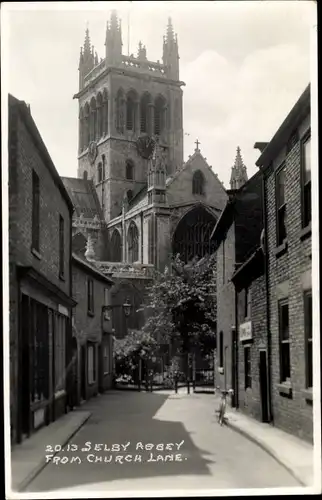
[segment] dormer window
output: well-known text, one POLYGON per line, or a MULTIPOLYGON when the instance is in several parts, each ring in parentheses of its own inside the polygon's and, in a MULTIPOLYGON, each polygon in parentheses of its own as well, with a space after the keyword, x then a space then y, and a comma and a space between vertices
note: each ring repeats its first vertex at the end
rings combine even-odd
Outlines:
POLYGON ((204 176, 200 170, 199 170, 194 173, 192 183, 192 194, 197 195, 204 195, 204 187, 205 181, 204 176))

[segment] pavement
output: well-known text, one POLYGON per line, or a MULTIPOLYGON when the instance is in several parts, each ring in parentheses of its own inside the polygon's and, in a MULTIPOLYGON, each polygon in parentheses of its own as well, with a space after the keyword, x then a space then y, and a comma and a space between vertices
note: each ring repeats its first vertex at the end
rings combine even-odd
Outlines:
POLYGON ((314 482, 314 459, 313 446, 310 444, 271 425, 259 422, 235 410, 226 411, 227 425, 244 435, 257 444, 273 457, 278 462, 282 465, 304 486, 313 486, 314 482))
MULTIPOLYGON (((165 496, 168 490, 188 491, 207 490, 269 488, 291 488, 295 490, 312 483, 313 447, 283 432, 232 411, 226 412, 229 419, 227 426, 220 427, 216 420, 216 402, 213 394, 187 394, 187 390, 182 388, 177 394, 166 390, 153 393, 125 391, 112 391, 92 399, 83 405, 81 409, 70 413, 36 433, 12 451, 13 490, 36 493, 44 492, 73 494, 79 492, 84 493, 87 487, 90 493, 97 491, 126 491, 128 495, 134 491, 161 490, 165 496), (60 445, 64 448, 46 464, 44 448, 47 444, 60 445), (172 450, 156 452, 157 444, 159 450, 168 443, 172 450), (101 444, 106 448, 98 447, 95 452, 95 444, 101 444)), ((19 497, 11 496, 11 498, 24 498, 22 492, 19 497)))
POLYGON ((12 447, 11 458, 11 488, 15 491, 23 491, 28 484, 42 471, 46 464, 44 451, 46 446, 52 444, 63 446, 70 440, 91 415, 89 411, 76 410, 69 413, 63 416, 55 422, 48 426, 44 427, 20 444, 12 447))

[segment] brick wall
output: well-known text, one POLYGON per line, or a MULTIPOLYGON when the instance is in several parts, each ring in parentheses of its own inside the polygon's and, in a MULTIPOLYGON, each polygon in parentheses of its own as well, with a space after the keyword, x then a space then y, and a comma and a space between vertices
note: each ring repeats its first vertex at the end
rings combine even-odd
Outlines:
MULTIPOLYGON (((102 340, 103 331, 102 328, 102 307, 104 305, 104 289, 109 288, 109 284, 97 278, 91 273, 86 272, 77 262, 73 261, 72 272, 73 270, 73 298, 77 301, 77 305, 74 310, 74 326, 73 331, 77 340, 78 350, 78 398, 80 398, 81 383, 81 366, 80 362, 81 358, 80 352, 81 346, 85 345, 86 349, 85 367, 86 381, 86 399, 87 399, 98 393, 99 387, 99 351, 98 347, 102 340), (95 347, 95 366, 96 378, 93 384, 88 384, 87 359, 87 342, 93 343, 95 347), (88 314, 87 292, 87 278, 93 279, 94 287, 94 315, 88 314)), ((111 373, 107 376, 111 377, 111 373)))
MULTIPOLYGON (((239 409, 245 413, 259 420, 262 420, 261 405, 260 378, 259 364, 260 358, 259 353, 261 349, 267 350, 266 299, 266 290, 265 277, 263 274, 250 283, 244 282, 249 286, 250 294, 250 319, 252 326, 252 340, 241 342, 238 337, 238 382, 239 404, 239 409), (245 389, 245 365, 244 350, 245 346, 250 346, 251 366, 251 388, 245 389)), ((238 326, 246 321, 245 314, 245 287, 238 292, 237 304, 238 302, 238 326)))
MULTIPOLYGON (((54 181, 48 169, 47 162, 26 125, 18 108, 24 106, 9 98, 9 279, 10 307, 10 395, 12 440, 16 442, 17 434, 16 430, 18 399, 18 354, 19 350, 18 337, 19 302, 20 298, 19 285, 17 278, 17 265, 32 266, 69 296, 70 290, 69 261, 71 215, 66 201, 54 181), (35 256, 31 251, 32 231, 32 172, 34 168, 40 179, 40 257, 35 256), (65 225, 65 281, 59 280, 59 213, 64 217, 65 225)), ((43 292, 38 292, 39 296, 43 298, 43 292)), ((58 308, 56 303, 53 308, 58 308)))
POLYGON ((216 253, 217 259, 217 277, 216 281, 217 289, 217 350, 215 364, 215 377, 216 385, 223 388, 226 380, 227 389, 231 387, 232 379, 232 328, 235 324, 235 290, 231 278, 235 268, 235 229, 233 223, 227 233, 224 244, 225 246, 225 265, 223 265, 223 241, 220 245, 216 253), (220 373, 219 360, 219 337, 220 331, 223 331, 224 345, 224 361, 226 365, 226 373, 220 373))
POLYGON ((32 138, 23 121, 18 120, 18 144, 16 186, 17 198, 15 248, 16 259, 20 264, 32 266, 44 275, 49 280, 68 295, 70 291, 69 261, 70 241, 70 226, 71 216, 66 202, 61 193, 57 188, 50 173, 33 142, 32 138), (40 259, 31 252, 32 234, 32 172, 34 168, 40 180, 40 259), (59 215, 63 216, 65 232, 64 236, 65 246, 65 281, 59 280, 59 215))
MULTIPOLYGON (((275 425, 300 437, 312 440, 312 405, 306 400, 305 385, 305 357, 303 290, 307 284, 306 275, 311 273, 311 236, 303 241, 301 237, 301 159, 300 143, 298 140, 290 152, 286 152, 286 146, 280 149, 274 160, 265 182, 267 205, 269 266, 270 329, 272 337, 272 376, 274 421, 275 425), (282 394, 279 385, 280 379, 278 314, 278 300, 288 296, 289 306, 289 317, 292 397, 289 398, 282 394), (275 173, 277 168, 285 160, 286 169, 285 194, 287 210, 287 251, 277 257, 276 253, 276 245, 275 173)), ((300 139, 306 133, 311 122, 308 115, 302 122, 298 130, 300 139)))

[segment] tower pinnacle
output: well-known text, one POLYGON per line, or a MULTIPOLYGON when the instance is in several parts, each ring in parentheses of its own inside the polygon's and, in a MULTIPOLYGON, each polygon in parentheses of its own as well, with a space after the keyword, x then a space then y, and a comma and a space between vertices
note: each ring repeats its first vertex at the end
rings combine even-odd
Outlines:
POLYGON ((237 149, 234 165, 232 168, 231 176, 230 181, 231 189, 239 189, 248 179, 246 166, 245 166, 241 155, 241 151, 239 146, 238 145, 237 149))

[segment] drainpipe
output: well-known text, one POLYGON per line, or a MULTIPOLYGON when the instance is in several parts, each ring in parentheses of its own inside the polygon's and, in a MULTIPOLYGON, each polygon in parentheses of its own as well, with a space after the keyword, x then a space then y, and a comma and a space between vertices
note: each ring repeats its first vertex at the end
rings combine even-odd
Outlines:
POLYGON ((236 287, 234 284, 235 288, 235 339, 236 343, 235 350, 235 390, 234 401, 236 409, 240 408, 239 407, 239 343, 238 341, 239 337, 238 332, 239 328, 238 315, 238 295, 236 287))
POLYGON ((143 240, 143 213, 142 211, 140 215, 141 223, 141 263, 143 264, 144 261, 143 256, 144 243, 143 240))
POLYGON ((264 270, 265 274, 266 296, 266 318, 267 340, 267 351, 268 357, 267 361, 268 381, 268 394, 269 402, 268 400, 269 414, 269 421, 273 423, 272 393, 271 363, 272 356, 271 355, 271 342, 270 319, 270 311, 269 288, 269 264, 268 247, 267 224, 267 208, 266 210, 267 202, 265 184, 266 180, 265 173, 263 173, 262 182, 263 213, 264 231, 264 270))

